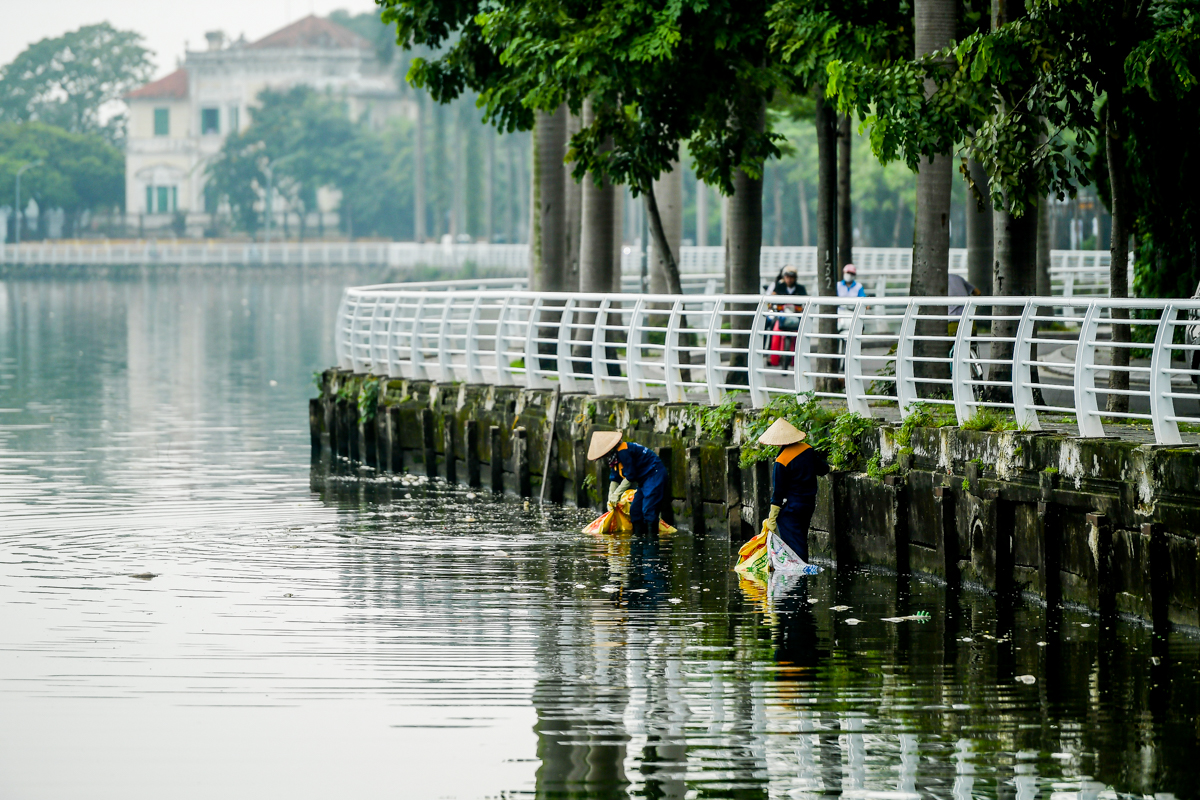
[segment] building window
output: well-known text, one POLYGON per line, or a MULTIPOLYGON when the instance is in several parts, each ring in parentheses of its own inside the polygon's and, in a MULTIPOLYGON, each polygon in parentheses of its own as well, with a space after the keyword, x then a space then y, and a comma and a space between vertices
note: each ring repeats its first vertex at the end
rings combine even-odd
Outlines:
POLYGON ((201 110, 201 135, 219 134, 219 109, 215 108, 206 108, 201 110))
POLYGON ((154 136, 169 136, 169 108, 156 108, 154 111, 154 136))
POLYGON ((160 214, 173 213, 177 208, 177 186, 146 186, 146 213, 151 214, 156 213, 160 214))

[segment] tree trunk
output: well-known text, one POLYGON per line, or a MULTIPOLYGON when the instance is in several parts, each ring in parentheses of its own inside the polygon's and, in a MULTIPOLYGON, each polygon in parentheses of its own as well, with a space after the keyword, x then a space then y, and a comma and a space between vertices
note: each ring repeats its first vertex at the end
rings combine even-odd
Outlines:
POLYGON ((853 231, 851 187, 851 121, 848 114, 840 118, 838 125, 838 172, 837 176, 838 198, 838 248, 837 261, 839 274, 845 265, 852 263, 853 231))
MULTIPOLYGON (((823 87, 818 87, 816 112, 818 175, 816 258, 817 262, 816 293, 821 296, 837 296, 838 261, 837 254, 838 223, 837 208, 838 191, 837 172, 837 133, 838 121, 835 107, 826 102, 823 87)), ((837 320, 831 316, 818 319, 818 332, 824 335, 818 342, 818 352, 832 355, 838 352, 837 340, 825 337, 837 333, 837 320)), ((840 371, 838 359, 830 357, 818 360, 818 371, 831 375, 840 371)), ((820 391, 836 391, 838 381, 835 377, 817 378, 816 385, 820 391)))
POLYGON ((972 159, 969 163, 970 175, 980 196, 978 200, 968 188, 966 203, 967 280, 984 295, 992 295, 993 245, 993 214, 988 185, 988 178, 982 166, 972 159))
MULTIPOLYGON (((563 284, 568 287, 579 286, 580 280, 582 182, 575 180, 571 166, 566 164, 563 169, 566 224, 565 258, 566 272, 563 284)), ((567 122, 566 144, 568 148, 570 140, 581 129, 581 117, 569 114, 567 122)))
MULTIPOLYGON (((996 297, 1029 296, 1036 292, 1037 228, 1038 212, 1035 204, 1027 204, 1025 213, 1018 218, 1007 209, 994 212, 994 248, 993 292, 996 297)), ((988 380, 992 382, 1011 383, 1014 342, 996 341, 991 344, 988 358, 1005 360, 1009 363, 989 364, 988 380)), ((1018 319, 1000 319, 992 322, 992 335, 999 339, 1015 337, 1018 319)), ((1009 387, 988 387, 985 398, 999 402, 1011 402, 1012 396, 1009 387)), ((993 306, 993 312, 997 315, 1015 316, 1020 314, 1021 306, 993 306)))
MULTIPOLYGON (((614 265, 615 189, 606 179, 598 185, 590 174, 581 183, 580 215, 581 221, 579 291, 586 293, 608 293, 612 290, 614 265)), ((586 360, 576 361, 575 368, 578 372, 591 373, 591 330, 597 320, 594 312, 584 312, 580 317, 581 328, 577 335, 579 342, 574 348, 576 356, 586 360)), ((594 113, 589 99, 583 107, 583 126, 590 126, 594 121, 594 113)), ((599 304, 594 301, 585 301, 585 308, 595 308, 599 304)), ((611 149, 610 143, 603 148, 611 149)))
POLYGON ((812 244, 810 225, 809 210, 807 196, 806 183, 802 178, 798 183, 799 208, 801 231, 802 245, 807 247, 812 244))
MULTIPOLYGON (((427 239, 426 218, 425 150, 424 145, 425 96, 423 92, 418 94, 414 135, 414 242, 423 242, 427 239)), ((318 213, 322 214, 318 205, 318 213)))
POLYGON ((697 247, 707 247, 707 232, 708 221, 707 206, 708 190, 706 185, 697 178, 696 185, 696 243, 697 247))
POLYGON ((682 294, 678 264, 668 240, 661 213, 655 194, 651 189, 642 191, 644 205, 650 236, 662 260, 666 292, 672 294, 682 294))
MULTIPOLYGON (((949 228, 952 164, 950 154, 940 154, 921 161, 916 181, 916 214, 910 294, 917 296, 946 296, 949 258, 949 228)), ((914 6, 914 31, 915 53, 917 57, 947 47, 955 38, 956 8, 955 0, 916 0, 914 6)), ((949 342, 918 340, 914 346, 914 354, 919 358, 945 359, 949 353, 949 342)), ((950 375, 949 363, 939 362, 917 362, 916 377, 938 380, 948 379, 950 375)), ((916 333, 921 336, 945 335, 947 327, 944 320, 917 320, 916 333)), ((921 397, 948 395, 945 384, 925 382, 918 386, 921 397)), ((945 316, 945 308, 932 307, 925 311, 929 316, 945 316)), ((926 95, 932 94, 934 88, 931 81, 926 82, 926 95)))
POLYGON ((564 166, 567 114, 565 107, 561 107, 553 113, 536 112, 532 140, 533 162, 530 184, 531 198, 529 256, 529 286, 532 291, 564 291, 566 271, 566 222, 564 166))
POLYGON ((781 247, 783 243, 783 180, 782 169, 778 163, 772 168, 773 184, 773 243, 775 247, 781 247))
POLYGON ((446 199, 446 189, 447 139, 445 127, 445 109, 440 103, 433 106, 433 120, 434 124, 431 161, 432 167, 430 200, 431 220, 430 232, 434 238, 440 238, 448 221, 446 199))
POLYGON ((624 232, 625 198, 625 190, 612 188, 613 195, 612 252, 611 282, 609 290, 614 293, 621 293, 622 287, 624 232))
POLYGON ((494 209, 493 202, 494 192, 495 132, 489 125, 484 132, 486 143, 485 149, 484 180, 484 227, 485 241, 490 244, 494 238, 494 209))
MULTIPOLYGON (((1110 281, 1110 298, 1124 298, 1128 296, 1128 251, 1130 228, 1129 186, 1124 145, 1124 123, 1122 119, 1123 110, 1119 93, 1110 91, 1104 122, 1111 194, 1110 281)), ((1119 346, 1113 347, 1112 366, 1109 376, 1109 389, 1126 392, 1129 388, 1129 372, 1121 368, 1129 366, 1130 349, 1119 345, 1131 342, 1131 327, 1126 324, 1112 324, 1112 341, 1119 346)), ((1130 396, 1124 394, 1108 394, 1106 410, 1115 413, 1128 413, 1130 396)), ((1114 308, 1111 313, 1113 320, 1129 320, 1129 310, 1114 308)))
POLYGON ((1051 279, 1051 246, 1052 228, 1049 198, 1042 198, 1038 205, 1037 246, 1035 290, 1038 297, 1048 297, 1052 294, 1051 279))
MULTIPOLYGON (((678 161, 672 163, 672 170, 661 175, 654 181, 653 189, 657 206, 670 255, 677 271, 681 253, 683 219, 682 208, 682 170, 678 161)), ((664 256, 665 248, 661 247, 656 236, 652 236, 650 243, 649 262, 650 292, 654 294, 676 293, 680 290, 670 288, 667 260, 664 256)))

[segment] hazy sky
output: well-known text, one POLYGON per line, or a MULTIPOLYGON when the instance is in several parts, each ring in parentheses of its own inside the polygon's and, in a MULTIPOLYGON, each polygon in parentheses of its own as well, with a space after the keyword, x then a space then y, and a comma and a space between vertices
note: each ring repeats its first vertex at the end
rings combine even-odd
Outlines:
POLYGON ((107 20, 116 27, 141 32, 161 76, 173 70, 184 52, 185 44, 192 50, 205 49, 205 31, 221 29, 234 38, 244 33, 248 40, 257 39, 311 13, 323 15, 341 7, 356 13, 374 9, 373 0, 204 0, 197 2, 150 0, 53 0, 49 2, 23 2, 19 0, 0 0, 0 64, 6 64, 30 44, 44 38, 57 36, 81 26, 107 20))

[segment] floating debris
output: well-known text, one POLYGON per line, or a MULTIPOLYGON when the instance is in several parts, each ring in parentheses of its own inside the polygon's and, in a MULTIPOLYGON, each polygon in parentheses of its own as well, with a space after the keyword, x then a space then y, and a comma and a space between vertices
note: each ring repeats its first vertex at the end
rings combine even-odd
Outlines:
POLYGON ((148 572, 142 572, 144 573, 130 574, 129 577, 137 579, 142 580, 148 581, 154 578, 159 577, 159 574, 148 572))
POLYGON ((841 612, 845 611, 850 610, 850 606, 844 605, 837 605, 829 608, 836 612, 841 612))
POLYGON ((643 588, 636 589, 631 589, 629 593, 634 593, 643 594, 648 592, 650 590, 643 588))
MULTIPOLYGON (((929 612, 922 611, 910 615, 882 618, 882 621, 896 623, 907 621, 924 622, 928 622, 931 618, 929 612)), ((970 641, 968 638, 962 641, 970 641)))
POLYGON ((816 598, 808 598, 807 602, 810 604, 816 604, 820 601, 816 598))
POLYGON ((1080 627, 1085 628, 1090 628, 1092 624, 1088 623, 1082 623, 1081 622, 1080 627))
POLYGON ((466 498, 470 500, 476 499, 477 495, 474 493, 467 493, 466 498))
POLYGON ((473 523, 477 521, 478 520, 474 517, 467 517, 462 521, 469 523, 473 523))
POLYGON ((509 558, 511 557, 508 552, 501 549, 496 551, 496 556, 503 558, 509 558))
POLYGON ((842 621, 848 625, 857 625, 861 623, 861 620, 854 618, 847 618, 842 621))
POLYGON ((957 640, 960 642, 967 643, 972 643, 974 640, 970 637, 963 637, 957 640))
POLYGON ((699 622, 692 623, 689 627, 701 628, 706 626, 706 623, 705 623, 701 621, 697 621, 699 622))
POLYGON ((600 587, 600 591, 608 593, 613 593, 619 591, 619 587, 611 585, 608 585, 600 587))
POLYGON ((587 588, 586 584, 579 583, 575 583, 577 584, 574 584, 574 588, 578 589, 582 589, 587 588))
POLYGON ((1046 647, 1048 643, 1044 641, 1039 641, 1035 644, 1040 647, 1046 647))
POLYGON ((1036 677, 1032 675, 1027 674, 1025 675, 1021 675, 1016 677, 1016 681, 1027 685, 1031 685, 1036 683, 1036 677))
POLYGON ((284 596, 286 598, 290 598, 294 597, 293 593, 285 593, 284 596))
POLYGON ((670 598, 669 597, 668 602, 674 604, 678 604, 683 602, 682 599, 678 598, 670 598))

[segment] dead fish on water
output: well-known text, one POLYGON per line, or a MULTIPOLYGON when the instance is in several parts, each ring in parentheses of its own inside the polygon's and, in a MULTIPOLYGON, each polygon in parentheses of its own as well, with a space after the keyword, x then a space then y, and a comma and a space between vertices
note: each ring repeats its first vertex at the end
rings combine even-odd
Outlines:
POLYGON ((159 577, 159 574, 148 572, 142 572, 144 573, 132 574, 128 575, 128 577, 148 581, 154 578, 159 577))

